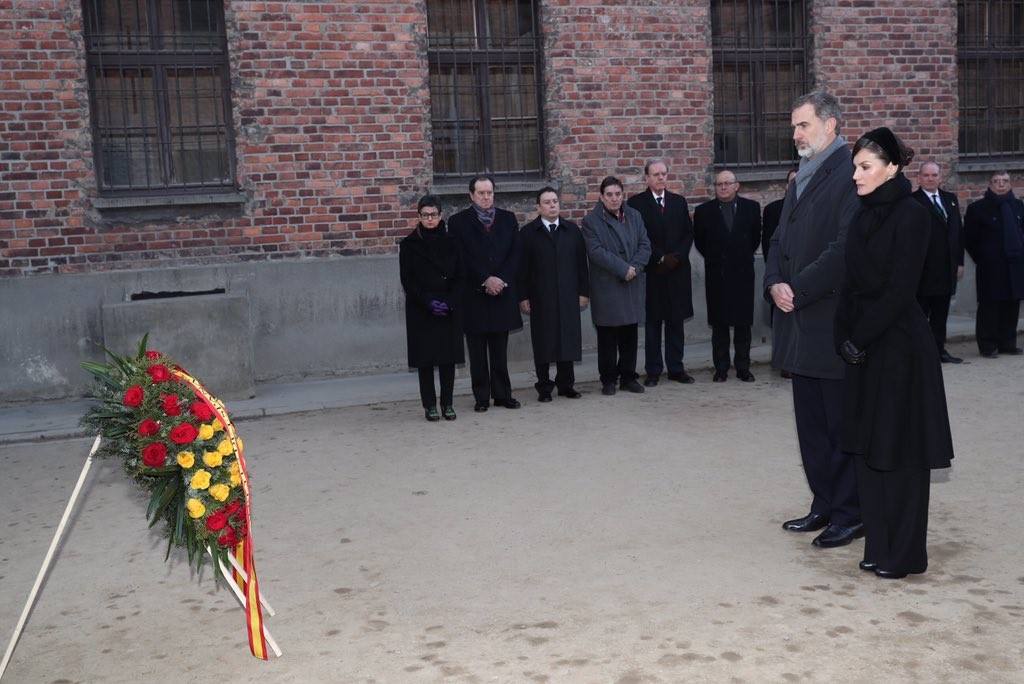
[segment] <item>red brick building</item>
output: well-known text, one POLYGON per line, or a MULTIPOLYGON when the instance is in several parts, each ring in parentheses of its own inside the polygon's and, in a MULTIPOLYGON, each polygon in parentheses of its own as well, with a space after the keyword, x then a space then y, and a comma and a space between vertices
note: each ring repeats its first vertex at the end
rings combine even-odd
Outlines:
MULTIPOLYGON (((568 214, 578 220, 595 200, 598 180, 613 172, 639 191, 643 161, 654 156, 669 160, 672 187, 695 203, 708 195, 715 166, 729 165, 744 184, 744 193, 765 201, 778 197, 793 156, 787 126, 791 96, 815 86, 830 89, 844 106, 843 131, 850 140, 875 125, 891 125, 925 158, 938 160, 964 202, 981 194, 992 168, 1024 169, 1024 0, 668 0, 646 3, 563 0, 383 0, 285 3, 242 0, 0 0, 0 305, 17 330, 7 332, 0 367, 0 400, 75 394, 83 387, 76 362, 95 356, 110 332, 103 311, 154 292, 240 296, 247 311, 229 332, 250 340, 255 380, 402 367, 401 297, 393 254, 415 220, 415 199, 430 190, 464 204, 466 177, 485 168, 498 174, 499 202, 529 214, 532 191, 549 182, 560 186, 568 214)), ((222 315, 195 299, 197 319, 222 315)))

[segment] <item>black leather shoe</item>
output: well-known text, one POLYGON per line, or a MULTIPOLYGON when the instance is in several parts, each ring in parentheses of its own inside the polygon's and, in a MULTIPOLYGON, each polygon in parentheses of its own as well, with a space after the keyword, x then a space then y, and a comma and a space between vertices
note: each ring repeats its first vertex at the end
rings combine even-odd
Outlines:
POLYGON ((489 403, 476 402, 474 407, 474 411, 479 413, 486 412, 489 407, 489 403))
POLYGON ((1017 347, 1011 348, 1001 348, 997 351, 1001 354, 1014 355, 1020 355, 1024 354, 1024 349, 1017 347))
POLYGON ((713 382, 726 382, 728 378, 726 373, 722 372, 718 372, 716 371, 713 375, 713 382))
POLYGON ((425 417, 427 421, 432 422, 438 422, 441 418, 436 407, 425 408, 425 417))
POLYGON ((821 534, 812 541, 813 545, 820 548, 833 548, 849 544, 853 541, 864 536, 863 525, 859 524, 848 527, 833 524, 829 524, 821 534))
POLYGON ((692 384, 695 382, 694 377, 690 376, 685 370, 678 373, 669 373, 667 376, 670 380, 684 384, 692 384))
POLYGON ((876 570, 878 566, 878 563, 862 560, 859 564, 859 568, 863 571, 872 572, 876 570))
POLYGON ((904 578, 909 574, 921 574, 926 570, 895 571, 885 570, 879 567, 875 567, 874 572, 878 577, 885 579, 900 579, 904 578))
POLYGON ((552 395, 549 393, 543 393, 538 395, 538 401, 543 403, 552 402, 552 395))
POLYGON ((442 409, 442 414, 443 418, 447 421, 453 421, 457 419, 457 414, 452 406, 444 406, 442 409))
POLYGON ((581 398, 582 394, 571 387, 570 389, 563 391, 558 392, 559 396, 561 396, 572 399, 576 399, 581 398))
POLYGON ((737 371, 736 375, 739 380, 746 382, 754 382, 755 378, 753 374, 749 371, 737 371))
POLYGON ((620 389, 632 393, 644 393, 645 391, 644 387, 638 382, 634 379, 624 383, 620 383, 620 389))
POLYGON ((959 364, 963 362, 962 358, 952 356, 949 352, 943 349, 940 355, 940 360, 942 363, 959 364))
POLYGON ((614 383, 605 383, 602 387, 602 394, 606 396, 612 396, 616 394, 616 387, 614 383))
POLYGON ((514 398, 511 397, 501 402, 496 401, 495 404, 497 406, 501 406, 508 409, 519 409, 521 406, 520 402, 514 398))
POLYGON ((999 352, 995 350, 988 350, 986 351, 980 351, 980 355, 985 358, 998 358, 999 352))
POLYGON ((658 376, 647 376, 643 384, 646 387, 653 387, 658 385, 659 380, 658 376))
POLYGON ((804 517, 786 521, 782 526, 786 531, 805 532, 816 531, 825 527, 828 523, 828 517, 822 514, 811 513, 804 517))

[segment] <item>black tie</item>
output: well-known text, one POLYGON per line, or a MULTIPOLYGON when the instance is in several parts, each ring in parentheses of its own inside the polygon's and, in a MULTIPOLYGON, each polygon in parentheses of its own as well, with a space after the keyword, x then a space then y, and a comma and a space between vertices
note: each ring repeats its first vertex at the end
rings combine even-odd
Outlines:
POLYGON ((664 213, 664 209, 663 198, 662 196, 659 196, 655 198, 657 203, 659 206, 662 213, 664 213))
POLYGON ((932 199, 934 204, 940 213, 944 218, 948 219, 948 216, 944 208, 939 200, 939 196, 937 195, 932 195, 932 199))
POLYGON ((550 233, 554 232, 557 228, 557 223, 549 223, 547 224, 546 224, 549 233, 550 233))

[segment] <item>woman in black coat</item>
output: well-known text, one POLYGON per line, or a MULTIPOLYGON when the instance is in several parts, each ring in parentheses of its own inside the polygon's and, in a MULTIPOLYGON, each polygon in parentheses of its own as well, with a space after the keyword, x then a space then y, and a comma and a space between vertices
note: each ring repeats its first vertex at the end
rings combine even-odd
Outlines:
POLYGON ((929 327, 916 298, 930 235, 928 210, 911 197, 911 184, 900 171, 914 155, 888 128, 878 128, 864 135, 854 146, 855 184, 862 205, 849 231, 846 249, 846 277, 835 319, 836 350, 847 364, 841 447, 854 455, 866 542, 861 568, 884 578, 903 578, 909 573, 923 573, 927 566, 926 541, 930 469, 949 467, 953 454, 941 365, 929 327))
POLYGON ((440 200, 428 194, 417 203, 420 221, 412 232, 400 242, 399 257, 401 282, 406 295, 405 308, 409 367, 418 368, 420 391, 427 421, 439 421, 432 369, 437 366, 440 381, 442 414, 446 420, 456 420, 456 414, 453 408, 454 365, 464 363, 461 311, 459 297, 462 271, 458 245, 441 219, 440 200))

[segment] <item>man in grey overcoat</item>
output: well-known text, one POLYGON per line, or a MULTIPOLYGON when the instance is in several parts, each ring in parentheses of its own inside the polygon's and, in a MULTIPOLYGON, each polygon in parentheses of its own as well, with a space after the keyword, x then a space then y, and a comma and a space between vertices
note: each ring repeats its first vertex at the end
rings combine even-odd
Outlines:
POLYGON ((797 99, 792 110, 793 139, 801 159, 796 178, 787 189, 778 227, 770 242, 764 284, 766 295, 774 305, 772 365, 792 374, 795 420, 804 469, 813 497, 809 515, 783 523, 786 530, 803 532, 825 529, 812 543, 823 548, 842 546, 863 535, 853 458, 840 449, 843 396, 844 363, 835 351, 833 328, 839 292, 844 276, 846 232, 860 205, 852 177, 854 168, 846 140, 838 134, 840 111, 836 98, 818 90, 797 99))
POLYGON ((640 213, 624 203, 623 183, 610 175, 601 182, 599 200, 581 224, 590 264, 590 286, 592 319, 597 331, 599 372, 603 395, 616 394, 616 380, 621 389, 635 393, 644 393, 644 388, 637 380, 636 366, 638 339, 638 324, 642 319, 645 307, 645 283, 644 270, 651 256, 651 245, 640 213))

